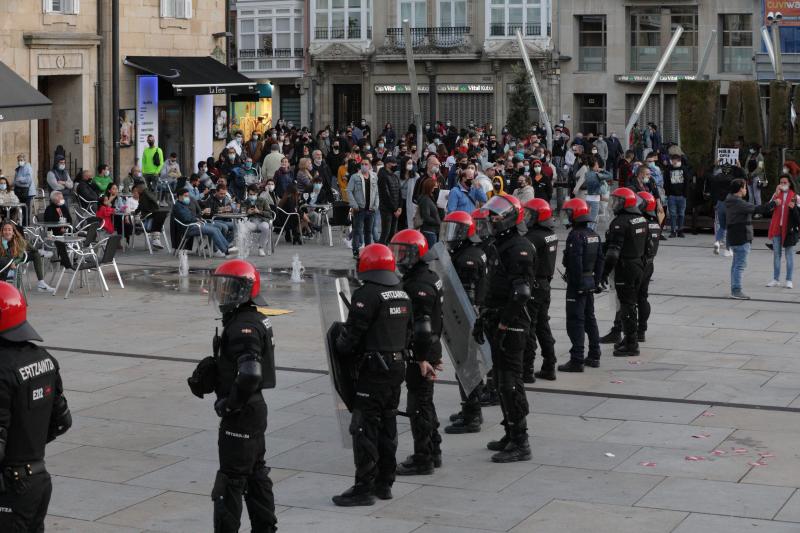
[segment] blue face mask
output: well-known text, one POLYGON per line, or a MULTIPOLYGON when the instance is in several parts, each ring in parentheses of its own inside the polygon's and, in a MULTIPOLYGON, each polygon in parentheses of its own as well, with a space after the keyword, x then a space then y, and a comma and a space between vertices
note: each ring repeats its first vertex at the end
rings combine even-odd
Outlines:
POLYGON ((656 166, 655 162, 651 162, 653 161, 649 162, 648 163, 648 167, 655 170, 656 166))
POLYGON ((244 166, 246 169, 250 169, 252 167, 252 163, 250 162, 246 162, 244 165, 244 166))
POLYGON ((6 239, 2 239, 2 244, 3 248, 7 250, 8 248, 8 241, 6 239))
POLYGON ((190 197, 186 196, 186 197, 181 198, 182 203, 186 204, 184 205, 189 205, 191 200, 190 201, 190 197))
POLYGON ((313 188, 314 192, 319 192, 321 189, 322 185, 320 184, 315 184, 313 188))
POLYGON ((248 197, 249 202, 251 203, 255 203, 257 199, 257 196, 252 196, 252 195, 248 197))

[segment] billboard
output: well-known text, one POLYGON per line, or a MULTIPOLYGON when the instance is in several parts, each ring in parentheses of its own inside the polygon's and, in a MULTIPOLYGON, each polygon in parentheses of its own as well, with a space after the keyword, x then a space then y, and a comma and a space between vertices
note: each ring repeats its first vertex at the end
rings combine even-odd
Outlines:
POLYGON ((783 17, 780 23, 781 26, 800 26, 800 0, 764 0, 763 24, 768 25, 767 16, 770 13, 780 12, 783 17))

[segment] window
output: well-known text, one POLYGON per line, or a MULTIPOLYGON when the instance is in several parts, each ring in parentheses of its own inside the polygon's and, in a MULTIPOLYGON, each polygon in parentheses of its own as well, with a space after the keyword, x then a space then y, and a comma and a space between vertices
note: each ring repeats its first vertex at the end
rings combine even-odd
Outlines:
POLYGON ((438 7, 438 23, 440 27, 467 27, 467 4, 466 0, 439 0, 438 7))
POLYGON ((301 70, 304 52, 302 4, 291 2, 260 9, 257 16, 255 11, 238 12, 238 54, 240 71, 297 70, 301 70))
POLYGON ((422 28, 427 27, 427 6, 425 0, 401 0, 399 3, 399 14, 398 27, 402 26, 402 21, 408 19, 411 27, 422 28))
POLYGON ((598 16, 579 16, 579 70, 590 72, 604 72, 606 69, 606 15, 600 15, 598 16))
POLYGON ((79 14, 79 6, 80 0, 43 0, 43 9, 45 13, 75 14, 79 14))
POLYGON ((544 36, 549 35, 549 21, 545 18, 550 8, 543 4, 551 0, 490 0, 488 7, 489 13, 488 19, 490 26, 487 34, 491 37, 515 37, 517 29, 522 30, 524 36, 544 36))
POLYGON ((371 28, 370 24, 371 14, 371 0, 316 0, 314 7, 315 11, 314 21, 315 25, 315 38, 324 40, 333 39, 347 39, 366 40, 371 38, 371 28))
POLYGON ((171 18, 188 19, 192 18, 192 0, 161 0, 161 18, 171 18))
POLYGON ((576 95, 578 111, 578 123, 579 127, 577 131, 581 131, 585 134, 594 133, 592 134, 606 133, 606 94, 580 94, 576 95))
POLYGON ((732 73, 750 73, 752 69, 752 59, 753 51, 751 15, 743 14, 739 15, 722 15, 722 66, 721 71, 732 73))
POLYGON ((661 57, 663 50, 678 25, 683 26, 684 31, 665 70, 675 72, 692 72, 697 68, 698 16, 696 7, 667 7, 663 8, 637 8, 631 12, 631 71, 654 71, 661 57))

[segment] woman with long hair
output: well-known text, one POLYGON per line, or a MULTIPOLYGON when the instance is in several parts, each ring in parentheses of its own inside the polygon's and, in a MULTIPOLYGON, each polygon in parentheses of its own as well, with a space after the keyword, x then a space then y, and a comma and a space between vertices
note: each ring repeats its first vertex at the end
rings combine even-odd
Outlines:
POLYGON ((771 242, 773 253, 773 278, 766 286, 771 287, 780 286, 781 256, 785 255, 786 272, 784 288, 793 289, 793 265, 796 246, 800 229, 800 207, 798 207, 798 198, 793 181, 789 175, 785 174, 780 176, 777 188, 771 200, 779 199, 781 204, 773 210, 768 236, 771 242))
POLYGON ((38 282, 37 287, 38 292, 55 292, 44 280, 43 260, 38 251, 27 242, 16 224, 10 221, 4 221, 0 226, 0 267, 2 271, 0 275, 0 280, 6 281, 16 276, 19 265, 28 262, 33 262, 38 282))

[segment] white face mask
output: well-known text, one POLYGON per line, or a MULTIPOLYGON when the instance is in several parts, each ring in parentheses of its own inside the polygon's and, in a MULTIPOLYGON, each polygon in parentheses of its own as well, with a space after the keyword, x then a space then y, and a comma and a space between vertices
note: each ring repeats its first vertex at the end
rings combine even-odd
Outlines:
POLYGON ((270 192, 275 190, 275 185, 273 184, 269 184, 268 186, 267 184, 267 188, 270 192))
POLYGON ((406 166, 406 170, 409 171, 411 171, 413 169, 413 165, 412 163, 408 163, 406 166))
POLYGON ((542 168, 541 166, 535 166, 534 168, 534 172, 539 173, 541 172, 542 168))
POLYGON ((782 172, 782 173, 786 174, 790 174, 789 168, 787 167, 783 167, 782 172))
POLYGON ((0 184, 0 190, 4 191, 7 190, 7 185, 5 184, 0 184))
POLYGON ((59 166, 58 164, 58 169, 61 170, 65 170, 65 168, 66 168, 64 164, 60 164, 59 166))
POLYGON ((25 165, 25 161, 23 160, 19 160, 18 162, 18 166, 21 167, 25 165))
MULTIPOLYGON (((789 186, 788 184, 786 185, 780 185, 779 188, 781 191, 786 192, 789 190, 789 186)), ((0 185, 0 189, 1 188, 4 186, 0 185)))
POLYGON ((63 200, 58 201, 56 205, 60 207, 64 206, 65 202, 65 200, 61 199, 63 200))

